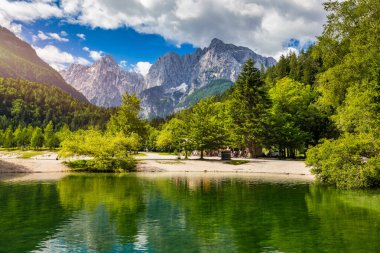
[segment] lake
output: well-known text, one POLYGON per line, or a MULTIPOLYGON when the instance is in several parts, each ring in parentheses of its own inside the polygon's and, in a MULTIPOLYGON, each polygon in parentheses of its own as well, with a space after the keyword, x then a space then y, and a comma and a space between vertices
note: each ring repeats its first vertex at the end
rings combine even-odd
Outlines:
POLYGON ((20 176, 8 175, 0 181, 0 252, 194 252, 380 252, 380 191, 346 191, 319 185, 303 178, 293 179, 286 176, 272 177, 260 175, 208 174, 175 174, 153 173, 120 175, 90 174, 69 175, 57 180, 29 181, 18 180, 20 176))

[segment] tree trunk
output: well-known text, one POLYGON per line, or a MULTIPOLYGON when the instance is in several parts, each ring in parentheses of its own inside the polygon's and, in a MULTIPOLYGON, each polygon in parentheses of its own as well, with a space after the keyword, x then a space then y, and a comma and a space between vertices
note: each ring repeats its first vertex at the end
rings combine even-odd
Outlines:
POLYGON ((255 148, 255 146, 253 145, 248 148, 249 150, 249 158, 256 158, 257 156, 255 148))
POLYGON ((188 158, 187 150, 186 143, 185 141, 184 146, 183 148, 185 153, 185 158, 183 159, 187 160, 188 158))
POLYGON ((185 155, 185 160, 189 159, 188 158, 187 150, 186 149, 186 145, 184 149, 185 155))
POLYGON ((205 151, 201 150, 201 155, 200 159, 204 159, 204 155, 203 152, 205 151))

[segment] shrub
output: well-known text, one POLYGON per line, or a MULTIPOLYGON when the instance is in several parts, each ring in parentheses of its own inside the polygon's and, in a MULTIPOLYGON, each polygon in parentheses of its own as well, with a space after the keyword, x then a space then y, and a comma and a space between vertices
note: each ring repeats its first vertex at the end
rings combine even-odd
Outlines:
POLYGON ((136 161, 132 158, 125 158, 121 159, 113 158, 103 159, 81 160, 74 160, 65 162, 66 165, 74 171, 83 172, 128 172, 135 171, 136 161))
POLYGON ((312 171, 316 176, 319 181, 337 186, 339 188, 351 189, 352 188, 365 188, 376 187, 380 185, 380 156, 379 151, 380 143, 378 139, 368 134, 347 134, 336 140, 325 140, 320 144, 308 150, 307 155, 306 164, 313 167, 312 171))

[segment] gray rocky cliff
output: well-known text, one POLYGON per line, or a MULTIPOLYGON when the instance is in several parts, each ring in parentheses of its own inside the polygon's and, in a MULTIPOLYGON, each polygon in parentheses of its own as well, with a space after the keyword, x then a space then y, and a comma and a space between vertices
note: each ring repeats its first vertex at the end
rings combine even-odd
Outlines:
POLYGON ((60 72, 63 78, 76 89, 82 93, 90 102, 99 106, 109 107, 118 106, 121 104, 121 97, 125 92, 140 94, 143 89, 145 83, 144 78, 141 74, 124 70, 119 66, 117 64, 111 56, 106 55, 89 67, 77 64, 73 64, 67 69, 60 72))
POLYGON ((249 59, 254 59, 256 68, 267 68, 276 64, 276 60, 271 57, 264 57, 255 53, 248 48, 236 46, 232 44, 226 44, 218 39, 213 39, 209 47, 202 49, 198 49, 193 53, 181 56, 171 52, 166 54, 158 59, 152 66, 147 75, 144 90, 141 94, 142 104, 142 114, 148 118, 157 117, 162 117, 182 109, 181 105, 189 95, 195 91, 208 85, 215 80, 228 80, 235 82, 241 70, 244 63, 249 59))

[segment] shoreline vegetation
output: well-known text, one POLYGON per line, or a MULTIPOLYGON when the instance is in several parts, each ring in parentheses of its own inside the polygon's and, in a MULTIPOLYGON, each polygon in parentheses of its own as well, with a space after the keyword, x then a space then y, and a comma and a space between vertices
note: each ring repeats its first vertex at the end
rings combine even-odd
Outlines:
POLYGON ((240 72, 234 85, 220 95, 201 100, 193 106, 166 117, 147 120, 140 117, 140 99, 134 94, 123 94, 121 107, 106 109, 78 102, 67 96, 62 96, 64 103, 60 103, 61 92, 34 83, 8 78, 0 78, 0 98, 3 102, 4 109, 0 118, 0 146, 6 148, 16 147, 22 149, 60 148, 58 155, 62 158, 77 156, 91 157, 92 159, 67 162, 75 171, 106 172, 135 171, 138 157, 131 154, 140 151, 149 151, 185 154, 184 160, 155 162, 146 158, 140 163, 155 168, 183 167, 186 171, 189 164, 205 166, 204 171, 213 163, 221 167, 241 168, 257 164, 264 165, 258 157, 278 157, 282 159, 305 158, 304 168, 310 166, 318 181, 344 189, 380 187, 380 79, 380 24, 380 13, 378 0, 327 1, 324 5, 328 15, 324 30, 315 43, 304 51, 281 56, 277 64, 267 69, 257 69, 252 59, 247 59, 240 72), (207 153, 215 153, 228 149, 239 157, 250 157, 252 162, 238 165, 220 162, 186 160, 190 152, 196 151, 202 160, 207 153))

